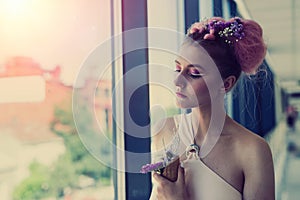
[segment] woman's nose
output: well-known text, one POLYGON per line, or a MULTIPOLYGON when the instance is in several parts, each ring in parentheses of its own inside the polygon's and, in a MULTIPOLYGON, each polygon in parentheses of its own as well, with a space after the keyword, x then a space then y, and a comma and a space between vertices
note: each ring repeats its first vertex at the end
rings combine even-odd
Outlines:
POLYGON ((174 79, 174 82, 175 86, 182 88, 184 88, 186 84, 186 78, 180 73, 176 74, 176 75, 174 79))

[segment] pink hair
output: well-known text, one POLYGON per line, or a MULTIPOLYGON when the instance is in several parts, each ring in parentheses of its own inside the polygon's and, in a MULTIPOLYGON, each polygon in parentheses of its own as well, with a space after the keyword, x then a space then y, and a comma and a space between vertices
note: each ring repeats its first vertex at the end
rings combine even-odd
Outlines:
POLYGON ((260 65, 261 65, 266 54, 266 44, 264 43, 263 36, 263 31, 259 24, 252 20, 244 19, 242 19, 242 23, 244 28, 245 37, 234 44, 234 52, 236 56, 238 62, 240 63, 242 71, 247 72, 245 73, 251 74, 255 73, 260 65))
MULTIPOLYGON (((240 19, 243 26, 243 30, 244 36, 236 42, 229 44, 234 46, 231 48, 236 59, 240 66, 241 70, 248 74, 253 74, 255 73, 265 57, 266 53, 266 46, 263 39, 263 31, 260 25, 253 20, 245 19, 240 19)), ((226 20, 222 18, 218 17, 213 17, 209 19, 199 22, 193 24, 188 31, 188 35, 192 35, 197 33, 204 34, 203 37, 204 40, 216 40, 218 33, 211 29, 206 33, 206 25, 213 21, 217 21, 226 22, 226 20)), ((230 22, 234 22, 237 18, 232 18, 227 21, 230 22)))

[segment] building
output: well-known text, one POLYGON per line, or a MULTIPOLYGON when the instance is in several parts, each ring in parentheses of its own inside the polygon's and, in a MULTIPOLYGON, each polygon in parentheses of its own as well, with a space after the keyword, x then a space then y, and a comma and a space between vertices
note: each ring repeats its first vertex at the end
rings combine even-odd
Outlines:
MULTIPOLYGON (((0 127, 1 133, 9 132, 19 140, 23 142, 29 142, 31 143, 45 141, 53 139, 58 137, 54 133, 49 130, 50 123, 54 118, 54 110, 55 106, 62 106, 60 105, 70 106, 71 101, 72 87, 64 85, 60 80, 60 74, 61 70, 60 66, 56 66, 53 70, 45 70, 31 58, 18 56, 9 59, 4 66, 4 70, 0 74, 0 80, 12 78, 17 82, 25 77, 39 77, 45 82, 44 99, 40 101, 33 101, 27 100, 23 101, 21 100, 14 102, 0 103, 0 109, 3 114, 0 115, 0 127)), ((24 88, 24 90, 31 90, 30 92, 34 94, 36 85, 31 88, 24 88)), ((10 95, 16 92, 22 92, 22 88, 18 91, 9 91, 9 94, 2 94, 5 95, 10 95)), ((22 87, 22 85, 17 86, 22 87)))

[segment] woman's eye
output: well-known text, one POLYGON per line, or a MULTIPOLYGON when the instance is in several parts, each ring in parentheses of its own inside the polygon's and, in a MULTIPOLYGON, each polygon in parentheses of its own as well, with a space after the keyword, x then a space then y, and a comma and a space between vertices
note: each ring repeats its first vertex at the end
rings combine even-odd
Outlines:
POLYGON ((181 72, 181 69, 179 68, 175 68, 174 72, 181 72))
POLYGON ((200 71, 193 70, 190 71, 190 76, 193 78, 199 78, 203 76, 204 75, 199 72, 200 71))
POLYGON ((191 74, 189 75, 193 78, 200 78, 204 75, 202 74, 191 74))

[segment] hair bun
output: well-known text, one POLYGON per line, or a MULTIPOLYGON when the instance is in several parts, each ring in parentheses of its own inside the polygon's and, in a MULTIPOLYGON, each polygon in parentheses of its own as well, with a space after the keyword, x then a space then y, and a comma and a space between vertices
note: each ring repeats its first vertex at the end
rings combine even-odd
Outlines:
POLYGON ((267 49, 263 39, 263 31, 260 25, 254 21, 252 20, 245 19, 241 19, 241 21, 243 25, 243 31, 245 35, 242 39, 232 45, 234 45, 234 52, 242 70, 246 73, 252 74, 256 72, 258 68, 262 63, 265 57, 267 49))

